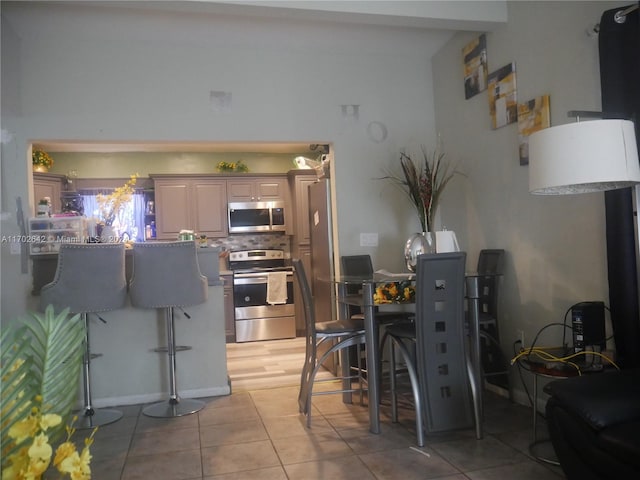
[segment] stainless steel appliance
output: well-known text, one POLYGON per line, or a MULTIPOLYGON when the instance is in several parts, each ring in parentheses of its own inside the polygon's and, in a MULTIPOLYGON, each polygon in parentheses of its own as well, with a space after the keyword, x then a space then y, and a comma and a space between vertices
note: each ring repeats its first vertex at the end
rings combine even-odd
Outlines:
POLYGON ((236 342, 243 342, 289 338, 296 337, 293 283, 293 267, 285 265, 284 250, 245 250, 231 252, 229 258, 229 269, 234 272, 233 288, 236 334, 236 342), (285 304, 268 304, 267 297, 269 274, 276 272, 286 272, 286 284, 287 298, 285 304))
POLYGON ((284 202, 278 201, 269 201, 267 202, 230 202, 228 205, 228 219, 229 233, 275 232, 282 232, 286 231, 284 202))
MULTIPOLYGON (((319 280, 323 278, 330 278, 333 274, 333 254, 331 208, 329 180, 325 178, 308 186, 310 220, 311 263, 313 267, 312 289, 314 297, 316 321, 327 321, 337 318, 335 295, 332 285, 328 282, 319 280)), ((329 356, 323 366, 333 373, 337 375, 338 367, 333 356, 329 356)), ((320 355, 329 348, 325 346, 320 351, 320 355)))

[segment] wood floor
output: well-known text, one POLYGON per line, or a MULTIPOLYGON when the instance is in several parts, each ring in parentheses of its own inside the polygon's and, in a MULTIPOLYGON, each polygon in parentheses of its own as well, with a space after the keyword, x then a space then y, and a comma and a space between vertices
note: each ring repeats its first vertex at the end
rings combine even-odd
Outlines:
MULTIPOLYGON (((299 386, 301 370, 304 362, 305 350, 305 338, 301 338, 278 340, 227 344, 227 366, 233 392, 247 391, 288 386, 299 386)), ((323 369, 316 378, 332 378, 331 374, 323 369)))

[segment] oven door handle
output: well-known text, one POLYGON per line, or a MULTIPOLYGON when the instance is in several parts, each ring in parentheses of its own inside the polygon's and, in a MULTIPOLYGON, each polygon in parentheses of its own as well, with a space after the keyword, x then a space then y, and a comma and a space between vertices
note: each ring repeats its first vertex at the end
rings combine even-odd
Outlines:
MULTIPOLYGON (((233 281, 234 285, 245 285, 266 284, 268 283, 268 279, 267 275, 261 274, 242 274, 238 275, 235 275, 233 281)), ((292 282, 293 278, 293 274, 287 271, 287 282, 292 282)))
POLYGON ((234 285, 245 285, 266 284, 267 282, 267 276, 261 276, 241 277, 235 276, 233 281, 234 285))

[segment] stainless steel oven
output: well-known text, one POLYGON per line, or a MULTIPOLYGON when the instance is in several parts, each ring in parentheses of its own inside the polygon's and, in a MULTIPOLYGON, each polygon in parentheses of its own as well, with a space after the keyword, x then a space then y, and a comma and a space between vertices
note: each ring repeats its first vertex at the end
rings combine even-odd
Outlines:
POLYGON ((236 342, 243 342, 289 338, 296 337, 293 283, 293 271, 291 267, 285 266, 283 250, 247 250, 231 253, 229 259, 229 268, 235 273, 233 282, 236 336, 236 342), (286 296, 285 303, 271 304, 267 303, 267 296, 270 280, 269 275, 276 272, 283 272, 286 277, 286 296))

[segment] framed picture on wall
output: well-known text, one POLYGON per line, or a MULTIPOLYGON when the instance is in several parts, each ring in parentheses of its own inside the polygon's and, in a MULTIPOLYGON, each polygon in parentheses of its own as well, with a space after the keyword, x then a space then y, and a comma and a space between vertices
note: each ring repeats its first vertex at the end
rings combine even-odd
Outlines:
POLYGON ((487 80, 488 72, 486 42, 486 35, 482 34, 477 38, 463 47, 462 51, 463 59, 464 79, 465 99, 468 99, 487 89, 487 80))
POLYGON ((518 104, 518 132, 520 165, 528 165, 529 161, 528 144, 528 137, 533 133, 539 130, 550 127, 550 95, 543 95, 523 103, 518 104))
POLYGON ((488 88, 489 106, 491 122, 491 128, 496 129, 517 121, 516 68, 513 62, 489 74, 488 79, 488 88))

